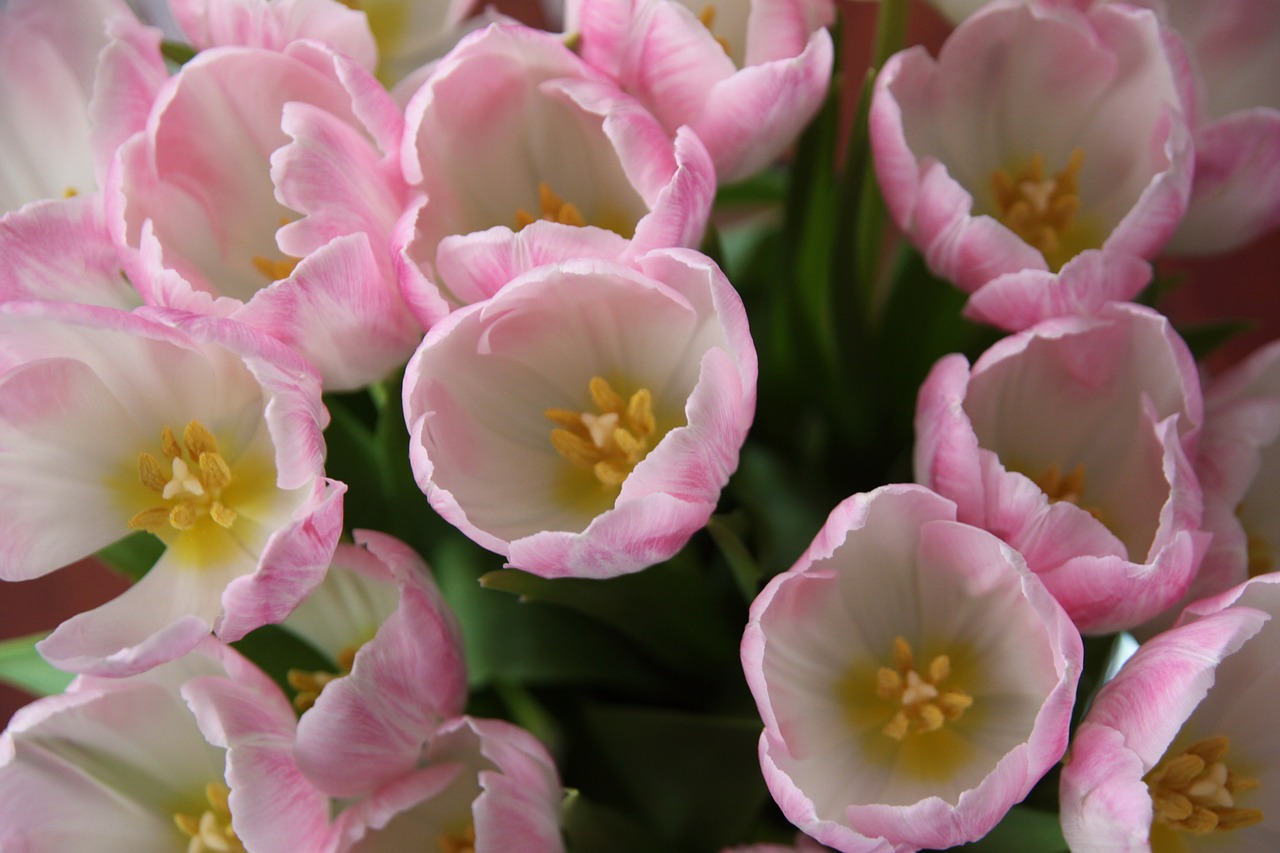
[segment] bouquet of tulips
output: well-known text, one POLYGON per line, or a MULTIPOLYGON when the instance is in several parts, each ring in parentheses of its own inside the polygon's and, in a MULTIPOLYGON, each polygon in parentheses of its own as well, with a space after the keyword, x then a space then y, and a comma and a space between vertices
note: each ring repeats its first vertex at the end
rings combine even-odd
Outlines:
POLYGON ((0 736, 0 852, 846 853, 1275 850, 1280 843, 1280 619, 1280 348, 1276 342, 1214 372, 1202 366, 1239 324, 1175 324, 1159 310, 1180 285, 1156 261, 1231 252, 1280 225, 1280 6, 1269 0, 936 0, 949 23, 935 50, 909 44, 906 0, 565 0, 520 8, 403 0, 6 0, 0 15, 0 580, 25 581, 91 558, 129 577, 125 592, 42 633, 0 643, 0 678, 36 695, 0 736))

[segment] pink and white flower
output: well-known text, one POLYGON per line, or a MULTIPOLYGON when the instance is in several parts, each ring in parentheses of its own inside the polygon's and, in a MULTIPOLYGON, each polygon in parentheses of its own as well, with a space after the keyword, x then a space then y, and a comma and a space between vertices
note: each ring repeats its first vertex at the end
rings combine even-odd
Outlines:
POLYGON ((445 274, 439 254, 448 244, 489 239, 485 232, 531 230, 538 240, 577 239, 561 235, 581 228, 610 232, 628 240, 631 257, 653 249, 696 245, 702 236, 715 190, 714 169, 703 145, 691 132, 678 133, 674 143, 654 116, 549 34, 511 23, 471 34, 446 56, 406 107, 407 132, 403 160, 406 179, 425 195, 401 221, 394 243, 399 251, 402 289, 424 327, 465 301, 445 274))
POLYGON ((1169 251, 1200 254, 1223 252, 1239 247, 1280 224, 1280 92, 1274 81, 1280 78, 1280 9, 1275 4, 1233 0, 1205 3, 1194 0, 1139 0, 1138 5, 1148 6, 1163 14, 1187 49, 1197 84, 1196 113, 1192 116, 1195 133, 1195 179, 1187 213, 1168 245, 1169 251))
POLYGON ((301 769, 315 784, 334 796, 348 797, 368 792, 417 768, 424 736, 444 720, 461 715, 468 695, 459 624, 441 595, 422 559, 400 540, 372 531, 355 531, 356 545, 340 545, 324 582, 283 623, 328 656, 340 669, 339 674, 291 674, 291 683, 302 691, 295 703, 305 709, 298 728, 296 751, 301 769))
POLYGON ((365 14, 339 0, 168 0, 168 5, 185 38, 198 50, 221 46, 253 47, 282 52, 294 41, 303 40, 317 41, 352 58, 368 70, 374 70, 378 59, 378 50, 365 14))
POLYGON ((1275 653, 1280 631, 1280 577, 1271 574, 1190 606, 1176 627, 1145 642, 1096 697, 1077 732, 1061 778, 1061 814, 1065 837, 1075 853, 1149 853, 1153 851, 1229 850, 1256 853, 1274 850, 1280 837, 1280 739, 1276 733, 1273 710, 1280 699, 1280 670, 1275 653))
POLYGON ((99 54, 107 43, 108 22, 132 19, 132 14, 122 0, 71 0, 56 4, 35 0, 12 0, 0 7, 0 77, 8 82, 0 91, 0 215, 32 201, 96 192, 100 185, 91 149, 89 108, 99 54))
POLYGON ((917 480, 957 503, 959 520, 988 529, 1016 548, 1085 633, 1105 633, 1137 625, 1172 605, 1183 595, 1202 557, 1209 536, 1201 531, 1201 491, 1192 469, 1203 414, 1199 382, 1192 356, 1165 318, 1148 309, 1117 302, 1093 317, 1050 320, 996 343, 970 368, 963 356, 951 355, 937 362, 920 391, 916 419, 915 471, 917 480))
POLYGON ((721 183, 747 178, 772 162, 795 138, 820 107, 830 82, 833 59, 832 39, 825 27, 834 22, 835 10, 830 0, 752 0, 719 4, 677 0, 580 0, 576 14, 581 55, 588 63, 608 73, 626 92, 635 95, 673 137, 682 125, 693 129, 709 150, 721 183))
POLYGON ((635 268, 590 258, 541 266, 514 279, 489 300, 456 311, 431 329, 407 369, 404 390, 405 418, 410 431, 410 458, 418 483, 436 510, 476 542, 507 557, 509 565, 545 576, 606 577, 636 571, 671 557, 707 521, 732 471, 754 413, 757 364, 741 301, 714 262, 690 250, 660 250, 640 258, 635 268))
POLYGON ((845 853, 883 853, 955 846, 984 836, 1063 754, 1082 660, 1081 640, 1068 618, 1016 552, 985 531, 957 522, 954 504, 916 485, 891 485, 841 502, 795 567, 773 579, 754 602, 742 644, 743 669, 766 726, 760 740, 760 760, 768 788, 788 819, 810 836, 845 853))
POLYGON ((120 81, 102 101, 101 110, 131 115, 132 131, 112 129, 123 140, 112 166, 106 200, 112 233, 124 249, 127 271, 148 304, 233 317, 287 342, 319 368, 328 389, 348 389, 379 380, 406 359, 422 334, 400 296, 390 244, 393 227, 409 198, 396 159, 404 117, 377 81, 355 61, 313 41, 293 41, 280 50, 225 46, 204 51, 156 87, 156 54, 137 38, 115 49, 104 69, 120 81))
POLYGON ((967 315, 1015 331, 1051 316, 1092 313, 1107 301, 1133 298, 1150 280, 1149 261, 1171 236, 1185 210, 1191 181, 1193 151, 1184 113, 1192 97, 1180 54, 1153 12, 1120 4, 1099 4, 1084 11, 1079 4, 1034 1, 991 3, 954 30, 935 62, 920 46, 901 52, 887 62, 876 83, 869 126, 877 176, 893 218, 922 252, 931 269, 971 294, 967 315))
MULTIPOLYGON (((241 692, 241 714, 271 721, 275 728, 292 729, 291 706, 270 679, 228 647, 208 637, 194 652, 143 674, 125 678, 80 677, 61 695, 46 697, 20 710, 0 739, 0 850, 40 853, 92 848, 123 851, 320 849, 328 829, 328 802, 290 768, 287 750, 249 768, 231 761, 219 737, 205 738, 189 705, 191 688, 201 680, 234 678, 241 692), (253 800, 245 797, 238 783, 247 775, 262 783, 253 800)), ((273 737, 270 728, 257 725, 259 751, 273 737)))
POLYGON ((341 528, 343 485, 323 477, 324 442, 320 430, 327 421, 314 372, 286 347, 239 324, 213 318, 171 316, 169 325, 112 309, 56 303, 6 303, 0 311, 0 579, 19 580, 40 576, 80 559, 136 531, 150 531, 168 546, 150 573, 118 598, 63 623, 39 647, 60 668, 93 674, 128 675, 182 655, 212 630, 232 642, 258 626, 283 619, 322 578, 341 528))

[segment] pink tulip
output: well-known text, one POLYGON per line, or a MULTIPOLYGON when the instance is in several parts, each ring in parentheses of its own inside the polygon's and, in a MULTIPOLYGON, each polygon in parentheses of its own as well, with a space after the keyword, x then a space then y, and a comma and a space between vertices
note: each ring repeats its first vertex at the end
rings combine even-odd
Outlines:
POLYGON ((56 303, 6 303, 0 311, 0 579, 17 580, 40 576, 76 561, 136 531, 148 531, 167 545, 162 557, 140 582, 112 601, 64 622, 39 647, 46 658, 65 670, 107 675, 129 675, 184 654, 212 629, 223 640, 235 641, 256 627, 282 619, 322 579, 341 528, 344 485, 323 477, 324 442, 320 431, 328 417, 320 401, 318 379, 305 363, 282 345, 239 324, 211 318, 172 315, 169 325, 112 309, 56 303))
POLYGON ((1096 697, 1078 730, 1061 777, 1061 812, 1064 833, 1074 853, 1149 853, 1153 851, 1229 850, 1244 853, 1266 853, 1275 849, 1280 798, 1280 739, 1276 738, 1273 712, 1280 697, 1280 674, 1274 649, 1280 638, 1280 578, 1271 574, 1190 606, 1176 627, 1145 642, 1096 697))
POLYGON ((207 49, 157 86, 153 55, 140 35, 136 43, 116 46, 104 68, 119 82, 100 103, 103 112, 116 103, 122 116, 113 131, 122 141, 112 165, 106 199, 109 225, 124 250, 127 271, 148 304, 236 318, 293 346, 320 369, 327 389, 349 389, 380 380, 406 359, 422 334, 400 297, 390 243, 393 227, 409 199, 395 158, 404 124, 399 110, 374 78, 356 62, 315 42, 293 41, 279 51, 238 46, 207 49))
POLYGON ((441 62, 406 107, 407 133, 403 162, 408 182, 422 191, 423 197, 401 222, 394 241, 400 252, 400 274, 405 295, 424 327, 464 302, 465 284, 448 279, 440 253, 448 242, 487 240, 492 229, 520 231, 538 226, 530 240, 580 230, 610 233, 630 241, 628 253, 636 257, 652 249, 698 245, 714 197, 715 172, 703 144, 690 132, 678 134, 674 144, 656 118, 549 34, 514 24, 491 26, 464 39, 441 62))
POLYGON ((303 39, 317 41, 354 59, 364 67, 372 71, 377 62, 377 49, 365 15, 339 0, 167 0, 173 16, 189 43, 201 50, 217 46, 254 47, 283 52, 291 42, 303 39))
POLYGON ((985 531, 957 522, 954 504, 916 485, 889 485, 841 502, 795 567, 773 579, 753 603, 742 643, 742 664, 765 725, 758 749, 766 783, 786 817, 808 835, 844 853, 884 853, 953 847, 985 835, 1064 753, 1082 654, 1081 639, 1064 613, 1016 552, 985 531))
POLYGON ((831 0, 759 0, 714 4, 673 0, 581 0, 577 14, 582 58, 607 73, 651 111, 673 137, 680 126, 690 126, 709 149, 720 183, 742 180, 766 167, 791 143, 820 107, 829 84, 833 59, 832 39, 825 28, 834 21, 835 11, 831 0))
POLYGON ((639 259, 637 268, 591 259, 541 266, 514 279, 489 300, 456 311, 431 329, 406 371, 403 406, 410 433, 410 459, 419 485, 437 511, 478 543, 507 557, 510 565, 544 576, 607 577, 635 571, 669 558, 707 521, 731 472, 753 416, 757 365, 741 302, 719 269, 708 258, 688 250, 661 250, 639 259))
POLYGON ((1192 97, 1179 55, 1154 14, 1121 4, 1098 4, 1086 11, 1078 4, 1040 0, 1024 3, 993 3, 965 21, 949 37, 936 61, 916 46, 888 60, 876 83, 870 128, 876 170, 889 210, 935 272, 971 294, 967 315, 1014 331, 1051 316, 1092 313, 1108 301, 1133 298, 1151 278, 1148 261, 1162 248, 1185 211, 1192 170, 1192 145, 1183 112, 1192 97))
POLYGON ((1018 550, 1084 633, 1105 633, 1137 625, 1173 604, 1185 593, 1209 539, 1201 530, 1201 493, 1192 468, 1203 413, 1199 384, 1191 354, 1163 317, 1148 309, 1119 303, 1106 307, 1097 317, 1050 320, 996 343, 970 368, 962 355, 948 356, 936 364, 921 389, 916 416, 915 468, 917 480, 956 502, 960 520, 992 531, 1018 550))

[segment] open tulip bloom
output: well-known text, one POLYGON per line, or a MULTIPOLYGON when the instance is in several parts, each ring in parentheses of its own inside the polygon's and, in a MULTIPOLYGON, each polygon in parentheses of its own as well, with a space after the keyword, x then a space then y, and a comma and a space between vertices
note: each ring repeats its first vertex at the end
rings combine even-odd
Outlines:
POLYGON ((984 853, 1280 851, 1280 741, 1273 737, 1280 580, 1280 343, 1267 310, 1252 331, 1213 315, 1275 283, 1205 255, 1245 243, 1273 255, 1280 218, 1280 0, 924 0, 874 0, 0 0, 0 583, 0 654, 0 712, 19 689, 36 697, 0 734, 0 853, 910 853, 974 845, 984 853))
POLYGON ((1081 660, 1081 640, 1068 618, 1015 552, 984 531, 956 522, 954 504, 918 486, 888 486, 840 503, 796 566, 772 580, 753 604, 742 646, 743 667, 765 723, 759 749, 762 768, 772 795, 789 819, 806 833, 844 853, 880 853, 951 847, 985 835, 1063 754, 1081 660))
POLYGON ((481 545, 505 555, 510 565, 540 575, 602 578, 636 571, 671 557, 707 521, 731 472, 755 409, 756 356, 739 299, 712 261, 692 251, 666 250, 646 255, 635 270, 612 262, 586 260, 541 266, 515 279, 488 300, 453 313, 430 330, 406 371, 404 410, 411 437, 410 457, 418 482, 438 512, 481 545))
POLYGON ((322 578, 341 527, 343 486, 323 477, 324 442, 320 430, 326 419, 315 372, 285 347, 236 323, 197 316, 173 317, 176 327, 112 309, 53 303, 8 303, 0 307, 0 525, 0 576, 11 581, 49 573, 140 530, 159 538, 167 548, 145 578, 115 600, 64 622, 42 645, 42 653, 66 669, 124 676, 183 654, 211 630, 230 641, 263 624, 284 618, 322 578))

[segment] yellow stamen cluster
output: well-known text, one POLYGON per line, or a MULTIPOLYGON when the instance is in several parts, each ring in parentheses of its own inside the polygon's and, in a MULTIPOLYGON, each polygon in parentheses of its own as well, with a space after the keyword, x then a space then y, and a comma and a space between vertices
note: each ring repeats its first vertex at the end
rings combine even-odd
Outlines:
POLYGON ((540 182, 538 187, 540 214, 536 216, 523 209, 517 209, 515 216, 515 230, 518 231, 540 219, 567 225, 581 227, 586 226, 586 221, 577 207, 560 196, 545 182, 540 182))
POLYGON ((1264 818, 1260 809, 1235 807, 1234 794, 1254 788, 1259 784, 1256 779, 1240 777, 1228 769, 1222 760, 1230 746, 1228 737, 1219 735, 1195 743, 1176 756, 1166 757, 1144 777, 1153 801, 1155 822, 1196 835, 1204 835, 1216 831, 1228 831, 1260 823, 1264 818))
POLYGON ((711 32, 716 41, 722 48, 727 55, 731 55, 731 49, 727 40, 720 36, 714 34, 713 26, 717 10, 713 4, 706 4, 697 16, 699 21, 707 30, 711 32))
POLYGON ((441 834, 438 839, 439 853, 475 853, 475 833, 474 824, 470 824, 461 834, 441 834))
POLYGON ((301 713, 311 708, 327 684, 350 673, 352 669, 358 648, 354 646, 347 646, 340 651, 337 660, 339 672, 317 671, 309 671, 298 669, 289 669, 286 675, 288 683, 296 692, 293 703, 297 711, 301 713))
POLYGON ((916 669, 912 649, 907 640, 898 635, 893 642, 894 667, 880 667, 876 677, 876 692, 879 697, 893 703, 897 709, 892 719, 882 729, 883 734, 899 742, 912 733, 936 731, 948 721, 956 721, 973 702, 972 697, 958 689, 942 687, 952 672, 949 655, 938 655, 931 660, 923 675, 916 669))
POLYGON ((1063 235, 1074 223, 1081 204, 1077 178, 1083 163, 1083 150, 1077 149, 1072 152, 1065 168, 1052 177, 1046 177, 1044 158, 1039 152, 1033 155, 1027 165, 1015 174, 999 168, 991 175, 991 182, 999 220, 1020 238, 1041 252, 1052 269, 1059 269, 1069 256, 1064 256, 1063 235))
POLYGON ((639 389, 625 401, 604 378, 596 376, 589 381, 589 392, 599 413, 579 412, 556 408, 546 409, 543 415, 558 426, 550 434, 551 443, 560 454, 578 467, 591 470, 602 485, 612 488, 620 485, 649 450, 649 441, 656 429, 650 392, 645 388, 639 389))
POLYGON ((175 814, 174 819, 178 828, 190 838, 186 853, 246 853, 246 849, 236 835, 231 824, 231 816, 228 801, 230 791, 223 783, 211 782, 206 787, 205 793, 209 807, 198 817, 186 814, 175 814))
POLYGON ((1079 503, 1083 497, 1085 472, 1082 464, 1078 465, 1067 474, 1063 475, 1060 466, 1055 463, 1032 481, 1044 492, 1051 502, 1063 501, 1078 506, 1088 512, 1101 521, 1101 510, 1092 506, 1083 506, 1079 503))
POLYGON ((256 255, 251 259, 254 266, 265 278, 272 282, 288 278, 292 273, 301 259, 290 257, 279 259, 272 259, 264 256, 256 255))
POLYGON ((193 420, 185 427, 181 446, 170 426, 164 426, 161 435, 161 445, 167 466, 150 453, 141 452, 138 459, 138 477, 143 486, 160 495, 163 503, 142 510, 129 521, 129 528, 157 533, 167 524, 179 531, 190 530, 206 515, 224 528, 230 528, 238 515, 221 502, 222 491, 232 481, 230 466, 219 452, 216 437, 198 421, 193 420))

